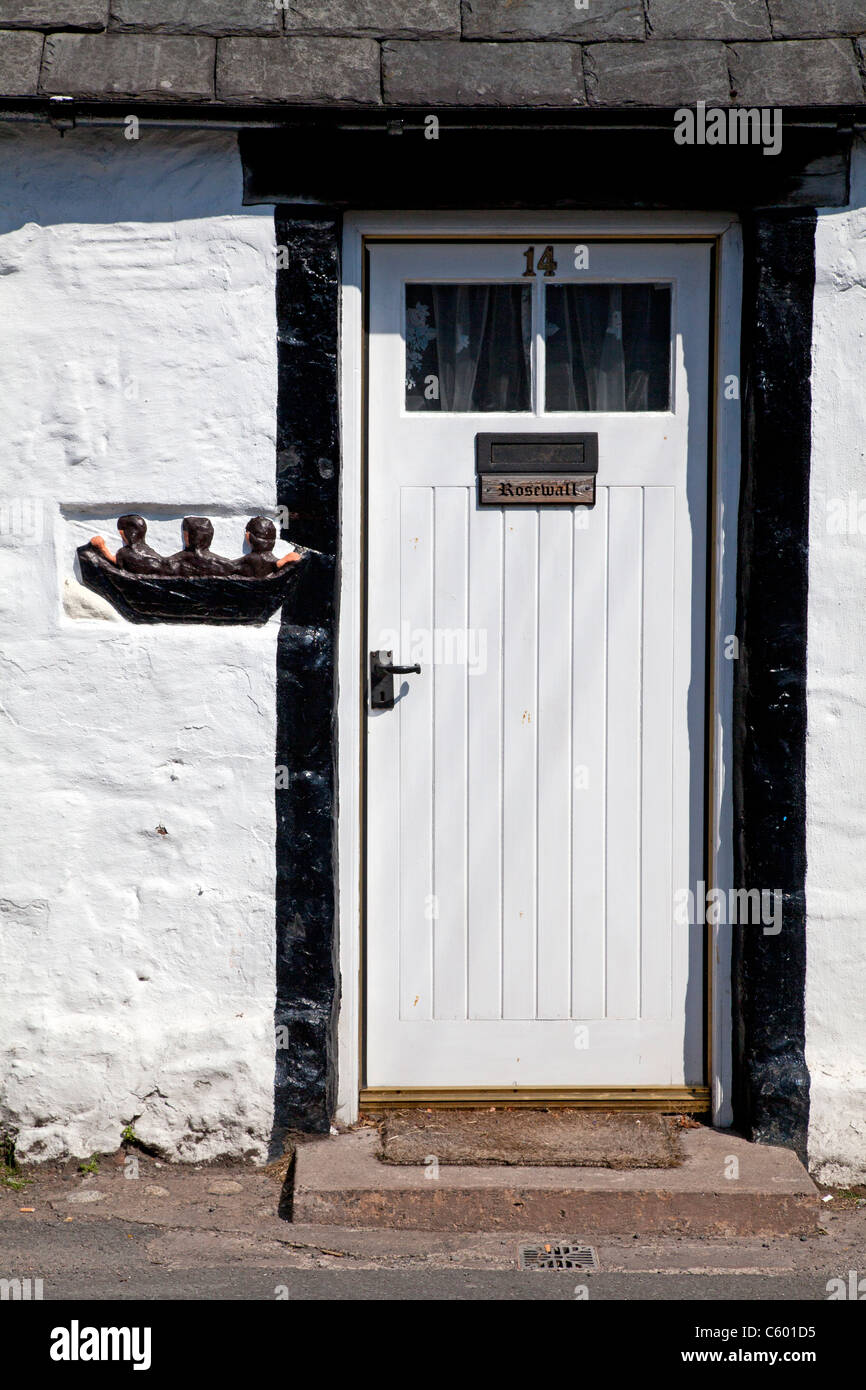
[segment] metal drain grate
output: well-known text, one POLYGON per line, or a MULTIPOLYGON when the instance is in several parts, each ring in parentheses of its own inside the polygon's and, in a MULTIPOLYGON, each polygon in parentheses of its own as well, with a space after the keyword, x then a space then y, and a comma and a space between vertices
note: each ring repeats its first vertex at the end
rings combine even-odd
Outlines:
POLYGON ((543 1241, 536 1244, 528 1244, 519 1246, 519 1262, 521 1270, 557 1270, 598 1269, 597 1253, 593 1247, 562 1241, 543 1241))

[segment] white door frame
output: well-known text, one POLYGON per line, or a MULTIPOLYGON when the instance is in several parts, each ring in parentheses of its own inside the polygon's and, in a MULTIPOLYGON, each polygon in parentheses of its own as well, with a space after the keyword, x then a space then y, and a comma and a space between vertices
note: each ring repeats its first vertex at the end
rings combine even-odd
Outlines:
MULTIPOLYGON (((740 462, 740 415, 738 394, 727 400, 725 383, 740 376, 740 317, 742 261, 741 227, 733 214, 655 213, 571 213, 538 211, 491 213, 360 213, 347 216, 344 226, 341 343, 341 393, 342 427, 340 592, 338 652, 338 907, 341 992, 338 1043, 338 1118, 348 1124, 358 1117, 361 1065, 362 762, 364 706, 362 629, 364 568, 363 503, 364 432, 364 241, 371 236, 419 239, 448 236, 573 237, 577 243, 590 236, 711 239, 716 247, 714 296, 715 382, 711 386, 710 438, 713 462, 709 645, 711 660, 707 689, 711 715, 711 784, 708 824, 710 884, 726 893, 733 885, 732 733, 733 725, 733 662, 724 648, 736 625, 736 557, 740 462)), ((719 1126, 731 1125, 731 928, 725 924, 708 928, 710 1083, 713 1120, 719 1126)))

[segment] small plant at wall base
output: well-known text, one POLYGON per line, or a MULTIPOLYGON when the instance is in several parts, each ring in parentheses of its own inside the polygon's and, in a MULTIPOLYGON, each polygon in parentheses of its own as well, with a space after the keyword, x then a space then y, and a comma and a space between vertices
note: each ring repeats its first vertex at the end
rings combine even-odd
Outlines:
POLYGON ((78 1164, 79 1172, 85 1174, 96 1174, 99 1170, 99 1160, 96 1155, 92 1155, 88 1161, 78 1164))
POLYGON ((122 1128, 120 1136, 120 1149, 128 1152, 135 1151, 150 1158, 157 1159, 161 1156, 159 1149, 145 1143, 136 1132, 134 1126, 137 1116, 122 1128))
POLYGON ((0 1186, 16 1191, 20 1191, 33 1180, 22 1176, 15 1157, 14 1139, 5 1135, 0 1141, 0 1186))

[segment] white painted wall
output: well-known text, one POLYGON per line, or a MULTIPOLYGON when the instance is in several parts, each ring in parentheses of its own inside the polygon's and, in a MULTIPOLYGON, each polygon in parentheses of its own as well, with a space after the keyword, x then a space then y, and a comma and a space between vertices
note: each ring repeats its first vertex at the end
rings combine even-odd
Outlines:
POLYGON ((0 838, 0 1125, 17 1133, 18 1155, 33 1160, 116 1148, 124 1125, 174 1159, 265 1153, 272 1112, 274 1048, 274 719, 277 618, 263 628, 131 626, 75 584, 74 549, 96 529, 111 537, 118 511, 141 510, 158 548, 178 549, 180 515, 201 512, 216 519, 215 549, 240 554, 244 519, 275 504, 276 340, 272 214, 241 208, 241 164, 231 135, 142 133, 140 142, 125 141, 122 132, 14 130, 0 136, 0 361, 2 368, 0 542, 0 755, 4 769, 0 838))
POLYGON ((866 1181, 866 388, 866 148, 861 142, 854 152, 850 210, 821 212, 817 226, 813 373, 808 640, 807 843, 807 958, 806 1031, 807 1061, 811 1075, 810 1166, 815 1175, 828 1183, 866 1181))

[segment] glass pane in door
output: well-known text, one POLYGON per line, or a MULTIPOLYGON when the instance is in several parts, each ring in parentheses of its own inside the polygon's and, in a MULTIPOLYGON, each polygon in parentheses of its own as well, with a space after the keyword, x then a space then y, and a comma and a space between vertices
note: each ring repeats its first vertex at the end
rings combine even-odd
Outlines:
POLYGON ((671 290, 669 285, 623 283, 619 284, 550 285, 546 289, 545 339, 546 343, 546 411, 551 412, 615 412, 668 411, 671 403, 671 290))
POLYGON ((467 412, 525 412, 531 409, 531 289, 520 284, 407 284, 405 297, 406 409, 412 411, 467 412))

